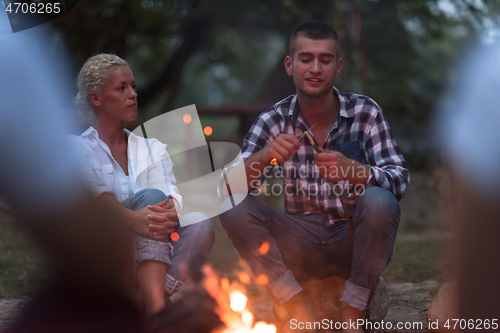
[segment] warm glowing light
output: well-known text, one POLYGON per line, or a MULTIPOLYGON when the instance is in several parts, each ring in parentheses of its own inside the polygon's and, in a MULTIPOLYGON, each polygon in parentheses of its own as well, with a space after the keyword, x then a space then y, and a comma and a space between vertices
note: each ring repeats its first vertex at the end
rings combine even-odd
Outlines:
POLYGON ((185 114, 183 117, 183 121, 187 124, 189 124, 192 120, 192 118, 190 114, 185 114))
POLYGON ((267 324, 267 329, 266 333, 276 333, 277 331, 277 329, 275 325, 273 324, 269 324, 268 326, 267 324))
POLYGON ((240 274, 239 272, 239 280, 244 284, 249 284, 251 281, 251 279, 249 275, 245 272, 241 272, 240 274))
POLYGON ((238 312, 244 310, 246 306, 247 302, 247 298, 244 294, 239 291, 235 291, 230 294, 230 308, 234 311, 238 312))
POLYGON ((178 241, 180 237, 178 233, 176 232, 172 232, 170 235, 170 239, 175 242, 177 242, 178 241))
POLYGON ((225 277, 221 279, 221 288, 223 291, 227 291, 229 289, 230 285, 229 279, 226 277, 225 277))
MULTIPOLYGON (((277 333, 276 326, 261 321, 252 326, 255 319, 254 315, 246 308, 248 301, 247 297, 243 292, 244 288, 239 280, 231 281, 226 277, 221 279, 213 269, 207 263, 202 270, 206 278, 203 281, 203 286, 212 297, 215 298, 219 306, 218 314, 225 325, 224 329, 216 332, 223 333, 277 333)), ((248 273, 245 273, 249 279, 248 273)), ((243 261, 239 262, 243 265, 243 261)))
POLYGON ((204 133, 206 136, 210 136, 213 132, 213 130, 210 126, 206 126, 204 129, 204 133))
POLYGON ((252 313, 246 310, 244 310, 242 314, 241 319, 244 325, 251 328, 253 323, 254 317, 252 313))
POLYGON ((270 248, 270 244, 266 241, 265 242, 264 241, 259 249, 259 254, 262 255, 266 255, 270 248))
POLYGON ((277 331, 276 326, 272 324, 268 325, 268 324, 262 321, 260 321, 256 323, 252 331, 252 332, 259 333, 276 333, 277 331))
POLYGON ((258 276, 256 281, 258 282, 256 283, 263 285, 267 285, 269 282, 269 280, 267 276, 263 274, 262 274, 258 276))

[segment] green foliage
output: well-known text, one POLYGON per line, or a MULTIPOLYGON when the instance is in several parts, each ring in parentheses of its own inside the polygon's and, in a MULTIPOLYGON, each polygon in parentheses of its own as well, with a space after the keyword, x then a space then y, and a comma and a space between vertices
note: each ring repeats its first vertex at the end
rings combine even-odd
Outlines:
POLYGON ((294 27, 303 22, 315 19, 325 21, 336 28, 341 39, 341 55, 344 61, 343 69, 337 83, 340 89, 368 95, 378 102, 389 116, 426 124, 448 76, 454 60, 462 54, 461 47, 467 42, 490 29, 500 25, 498 0, 408 0, 404 1, 388 0, 251 0, 245 1, 223 0, 105 0, 80 1, 76 8, 54 21, 55 26, 60 29, 80 65, 91 55, 101 52, 116 53, 129 61, 136 77, 139 89, 139 104, 147 119, 169 110, 194 103, 198 106, 240 105, 258 102, 277 101, 289 95, 291 80, 284 72, 282 61, 287 52, 288 37, 294 27))

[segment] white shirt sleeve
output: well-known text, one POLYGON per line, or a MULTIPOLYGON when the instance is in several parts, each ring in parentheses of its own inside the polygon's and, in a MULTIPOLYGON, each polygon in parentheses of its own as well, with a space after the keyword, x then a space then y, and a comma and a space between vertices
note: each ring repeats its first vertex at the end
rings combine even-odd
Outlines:
POLYGON ((107 186, 104 183, 98 176, 102 174, 100 171, 101 165, 88 150, 88 148, 81 142, 82 138, 80 136, 70 135, 66 138, 72 146, 77 156, 75 160, 78 166, 79 174, 82 180, 97 198, 104 193, 108 193, 112 195, 116 198, 116 194, 107 186))
POLYGON ((171 195, 179 204, 179 212, 182 208, 182 198, 176 186, 176 180, 173 171, 173 163, 167 151, 167 146, 156 139, 145 139, 137 136, 137 150, 135 154, 135 161, 132 161, 134 172, 136 175, 136 182, 139 187, 144 188, 152 188, 162 190, 167 196, 171 195))

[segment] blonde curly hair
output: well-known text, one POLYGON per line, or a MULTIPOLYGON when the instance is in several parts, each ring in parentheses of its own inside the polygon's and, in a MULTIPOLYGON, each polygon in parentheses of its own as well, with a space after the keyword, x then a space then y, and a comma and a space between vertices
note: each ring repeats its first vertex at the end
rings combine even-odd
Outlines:
POLYGON ((78 92, 73 101, 78 108, 80 115, 85 122, 92 124, 95 122, 97 116, 89 99, 89 94, 92 92, 102 94, 104 85, 106 84, 113 70, 117 67, 125 66, 129 67, 128 62, 113 54, 106 54, 102 53, 89 58, 84 64, 79 73, 77 81, 78 92))

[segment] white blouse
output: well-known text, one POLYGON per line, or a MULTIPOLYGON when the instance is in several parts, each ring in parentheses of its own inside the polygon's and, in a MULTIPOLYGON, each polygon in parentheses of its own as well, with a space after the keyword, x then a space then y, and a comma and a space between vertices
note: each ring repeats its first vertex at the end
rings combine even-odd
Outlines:
POLYGON ((128 130, 124 130, 128 137, 128 146, 127 150, 128 162, 128 177, 113 157, 108 146, 100 139, 97 130, 91 126, 80 136, 71 135, 67 137, 75 145, 80 159, 79 163, 82 175, 84 179, 98 196, 106 192, 115 196, 117 200, 121 202, 131 195, 143 189, 150 188, 160 190, 176 199, 180 206, 178 212, 182 209, 182 198, 176 186, 176 180, 173 173, 173 164, 166 149, 167 146, 156 139, 147 139, 135 135, 128 130))

